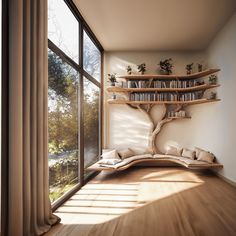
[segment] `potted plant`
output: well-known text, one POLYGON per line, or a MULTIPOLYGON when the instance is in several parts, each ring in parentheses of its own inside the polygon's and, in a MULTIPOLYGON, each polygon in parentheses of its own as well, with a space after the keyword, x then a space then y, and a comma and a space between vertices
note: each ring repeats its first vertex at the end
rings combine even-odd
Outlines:
POLYGON ((198 63, 198 72, 202 72, 203 70, 203 65, 198 63))
POLYGON ((217 97, 217 93, 215 92, 211 92, 210 96, 210 100, 215 100, 217 97))
POLYGON ((217 83, 217 76, 215 75, 211 75, 209 76, 209 80, 208 80, 210 85, 213 85, 217 83))
POLYGON ((137 65, 138 71, 139 72, 142 74, 144 74, 146 71, 146 65, 147 64, 143 63, 139 65, 137 65))
POLYGON ((192 73, 193 69, 193 63, 189 64, 187 64, 185 68, 188 75, 192 73))
POLYGON ((108 74, 108 79, 110 83, 110 86, 115 86, 116 81, 117 83, 116 77, 116 73, 112 73, 114 74, 108 74))
POLYGON ((126 70, 129 76, 130 75, 132 74, 132 69, 130 65, 128 65, 126 69, 126 70))
POLYGON ((159 65, 160 68, 159 69, 160 73, 163 74, 168 74, 166 75, 172 74, 172 70, 173 66, 172 58, 168 58, 170 59, 161 60, 158 65, 159 65))

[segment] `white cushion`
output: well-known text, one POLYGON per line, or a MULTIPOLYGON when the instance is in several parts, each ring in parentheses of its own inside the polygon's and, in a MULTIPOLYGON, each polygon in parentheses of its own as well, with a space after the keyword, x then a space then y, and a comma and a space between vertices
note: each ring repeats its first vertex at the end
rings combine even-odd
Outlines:
POLYGON ((206 162, 194 160, 180 156, 167 155, 163 154, 156 154, 155 153, 154 158, 159 159, 169 159, 178 160, 183 162, 188 165, 192 165, 197 164, 207 165, 207 163, 206 162))
POLYGON ((195 151, 193 151, 189 149, 184 148, 182 154, 183 157, 189 158, 193 160, 195 159, 195 151))
POLYGON ((195 152, 196 158, 198 158, 201 151, 206 151, 200 148, 196 147, 195 148, 195 152))
POLYGON ((120 159, 120 158, 116 150, 114 148, 114 150, 106 152, 102 154, 102 159, 120 159))
POLYGON ((116 159, 101 159, 99 162, 98 160, 98 164, 103 165, 103 164, 108 165, 114 165, 122 161, 123 160, 119 159, 115 158, 116 159))
POLYGON ((181 156, 182 150, 182 148, 178 148, 173 146, 168 146, 168 148, 165 154, 168 155, 181 156))
POLYGON ((135 156, 135 154, 133 150, 129 148, 126 149, 118 151, 118 153, 121 158, 122 159, 129 158, 127 157, 135 156))
POLYGON ((114 150, 114 148, 112 149, 102 149, 102 154, 105 153, 109 152, 114 150))
POLYGON ((104 164, 101 165, 105 167, 110 167, 116 169, 120 167, 124 166, 132 162, 133 161, 141 159, 150 159, 154 157, 150 154, 141 154, 143 155, 138 155, 127 158, 118 163, 114 165, 109 165, 111 166, 104 164))
POLYGON ((197 160, 200 161, 201 161, 209 163, 213 163, 214 161, 215 156, 211 153, 206 151, 201 151, 199 155, 197 160))

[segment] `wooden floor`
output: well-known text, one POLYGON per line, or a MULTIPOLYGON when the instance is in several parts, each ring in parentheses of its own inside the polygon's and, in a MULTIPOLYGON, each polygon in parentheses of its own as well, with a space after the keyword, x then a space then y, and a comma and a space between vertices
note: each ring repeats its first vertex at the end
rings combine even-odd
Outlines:
POLYGON ((236 236, 236 189, 211 173, 205 172, 196 172, 182 168, 172 167, 167 168, 155 167, 134 167, 123 172, 110 174, 101 173, 86 185, 61 207, 57 210, 56 214, 62 219, 61 224, 54 227, 45 236, 83 236, 150 236, 191 236, 195 235, 204 236, 236 236))

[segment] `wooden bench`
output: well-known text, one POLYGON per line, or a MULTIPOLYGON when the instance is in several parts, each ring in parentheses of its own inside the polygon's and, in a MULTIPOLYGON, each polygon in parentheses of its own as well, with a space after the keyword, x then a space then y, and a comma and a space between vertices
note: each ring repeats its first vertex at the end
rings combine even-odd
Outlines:
POLYGON ((199 170, 208 169, 218 169, 223 168, 223 165, 216 162, 212 163, 208 163, 195 160, 191 160, 183 157, 172 156, 168 155, 161 155, 159 154, 149 158, 131 159, 127 161, 128 157, 126 160, 119 163, 115 165, 101 165, 97 162, 87 168, 88 170, 103 171, 121 171, 127 169, 132 166, 137 165, 144 165, 163 166, 169 166, 174 164, 176 165, 183 166, 190 169, 195 169, 199 170), (123 165, 122 162, 126 162, 123 165))

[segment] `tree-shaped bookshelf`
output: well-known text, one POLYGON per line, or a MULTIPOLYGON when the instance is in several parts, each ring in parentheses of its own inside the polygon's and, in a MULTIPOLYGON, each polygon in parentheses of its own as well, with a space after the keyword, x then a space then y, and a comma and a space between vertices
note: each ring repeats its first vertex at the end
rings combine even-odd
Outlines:
POLYGON ((188 75, 130 75, 120 76, 122 87, 108 87, 106 91, 113 93, 120 93, 124 95, 126 99, 109 99, 108 104, 126 104, 134 109, 139 109, 148 119, 152 125, 149 140, 148 151, 152 153, 161 153, 156 146, 156 139, 162 128, 166 124, 177 119, 188 119, 192 117, 186 116, 186 107, 190 105, 220 101, 220 99, 212 98, 204 98, 204 94, 206 90, 212 89, 221 86, 218 84, 209 84, 204 81, 204 77, 214 74, 221 70, 217 69, 209 69, 204 71, 188 75), (159 122, 155 123, 151 116, 151 110, 156 105, 163 105, 165 109, 164 113, 159 122))

